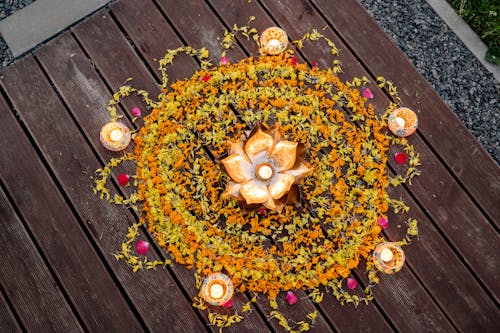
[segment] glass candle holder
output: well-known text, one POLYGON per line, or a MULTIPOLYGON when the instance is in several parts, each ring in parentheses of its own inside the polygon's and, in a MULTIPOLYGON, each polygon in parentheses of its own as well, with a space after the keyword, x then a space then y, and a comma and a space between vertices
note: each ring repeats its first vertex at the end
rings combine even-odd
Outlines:
POLYGON ((287 35, 285 31, 277 27, 270 27, 265 30, 261 35, 260 40, 261 47, 261 51, 266 54, 272 55, 276 55, 284 51, 287 47, 288 43, 288 39, 287 35))
POLYGON ((378 244, 374 251, 373 255, 373 259, 375 266, 378 270, 387 274, 392 274, 398 271, 403 267, 405 260, 405 256, 404 252, 401 247, 394 243, 390 242, 383 242, 385 243, 378 244))
POLYGON ((389 116, 388 121, 388 125, 391 132, 398 136, 403 137, 409 136, 415 132, 418 126, 418 119, 414 111, 405 107, 404 107, 393 110, 389 116))
POLYGON ((114 151, 119 151, 125 149, 129 144, 131 139, 131 135, 130 131, 127 126, 120 122, 109 122, 102 127, 100 134, 100 140, 104 147, 109 150, 114 151))
POLYGON ((233 283, 230 278, 226 275, 222 273, 214 273, 209 276, 205 279, 201 288, 201 295, 209 304, 217 306, 221 306, 225 304, 232 298, 234 291, 233 283))

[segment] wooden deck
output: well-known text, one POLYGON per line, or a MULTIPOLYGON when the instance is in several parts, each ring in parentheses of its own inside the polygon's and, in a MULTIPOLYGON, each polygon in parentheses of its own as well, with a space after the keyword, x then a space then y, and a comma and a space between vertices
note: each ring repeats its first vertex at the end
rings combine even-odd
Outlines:
MULTIPOLYGON (((257 17, 254 24, 260 31, 269 26, 282 26, 293 40, 314 28, 329 27, 323 32, 338 45, 343 68, 342 80, 365 75, 374 81, 377 75, 384 75, 398 86, 404 105, 419 111, 419 131, 409 139, 421 156, 422 174, 411 187, 399 187, 390 195, 404 198, 411 208, 411 215, 419 220, 419 239, 406 249, 407 262, 402 271, 392 276, 385 276, 375 290, 375 301, 366 306, 341 306, 331 294, 319 305, 304 300, 282 311, 293 318, 317 309, 320 313, 312 332, 389 332, 497 332, 500 326, 499 297, 500 169, 356 0, 302 0, 293 2, 284 0, 221 1, 212 0, 118 0, 29 55, 1 71, 0 106, 0 180, 0 220, 4 230, 0 234, 1 253, 0 268, 0 331, 63 332, 81 331, 102 332, 192 332, 217 331, 216 327, 208 325, 206 315, 190 306, 196 291, 193 273, 181 266, 135 273, 111 254, 119 248, 127 229, 137 218, 131 211, 102 202, 93 194, 90 176, 115 154, 106 151, 98 140, 100 127, 109 119, 104 107, 114 91, 129 77, 134 77, 133 85, 157 95, 159 79, 157 61, 167 50, 185 44, 198 48, 205 45, 217 60, 221 52, 216 38, 234 24, 245 25, 250 15, 257 17)), ((229 328, 229 332, 255 332, 282 331, 276 320, 268 320, 269 306, 263 297, 244 321, 229 328)), ((305 48, 299 56, 327 68, 331 63, 328 49, 305 48)), ((169 72, 172 80, 189 76, 198 66, 192 59, 181 58, 169 72)), ((252 42, 243 39, 230 55, 239 59, 257 51, 252 42)), ((390 96, 373 85, 379 112, 388 105, 390 96)), ((130 97, 122 105, 128 110, 141 102, 130 97)), ((159 259, 167 255, 155 246, 149 255, 159 259)), ((239 294, 234 301, 240 305, 247 300, 246 294, 239 294)), ((395 237, 397 231, 389 228, 388 237, 395 237)), ((390 169, 396 173, 399 167, 391 162, 390 169)), ((128 188, 114 188, 127 194, 128 188)))

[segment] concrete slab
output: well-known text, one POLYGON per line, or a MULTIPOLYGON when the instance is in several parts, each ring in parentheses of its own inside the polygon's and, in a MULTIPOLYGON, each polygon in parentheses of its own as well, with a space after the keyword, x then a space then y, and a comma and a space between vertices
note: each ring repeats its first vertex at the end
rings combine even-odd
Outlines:
POLYGON ((500 67, 490 63, 484 59, 488 48, 481 40, 479 37, 470 27, 454 10, 445 0, 426 0, 434 10, 471 51, 487 70, 491 72, 498 82, 500 79, 500 67))
POLYGON ((58 33, 77 21, 110 2, 110 0, 78 0, 74 1, 62 0, 37 0, 21 10, 8 17, 0 22, 0 32, 15 58, 58 33))

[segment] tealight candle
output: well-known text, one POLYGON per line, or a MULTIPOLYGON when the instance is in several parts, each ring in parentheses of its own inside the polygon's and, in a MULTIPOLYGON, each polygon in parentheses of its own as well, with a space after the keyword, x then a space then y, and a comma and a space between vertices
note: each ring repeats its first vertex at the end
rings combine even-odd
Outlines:
POLYGON ((273 171, 272 167, 266 164, 263 164, 257 167, 257 176, 263 180, 268 180, 272 177, 273 173, 273 171))
POLYGON ((400 270, 404 264, 405 260, 405 255, 403 251, 400 246, 395 243, 390 242, 386 242, 377 245, 373 253, 373 261, 377 269, 387 274, 392 274, 400 270))
POLYGON ((128 145, 130 143, 131 137, 130 131, 127 126, 120 122, 109 122, 102 127, 100 134, 100 140, 104 147, 109 150, 114 151, 119 151, 125 149, 128 145))
POLYGON ((228 302, 231 298, 234 292, 233 284, 230 278, 226 275, 222 273, 214 273, 206 278, 203 282, 200 292, 201 295, 209 304, 217 306, 222 306, 228 302))
POLYGON ((393 110, 389 116, 388 121, 388 126, 391 131, 396 135, 401 137, 405 137, 410 135, 414 133, 418 126, 418 119, 416 115, 412 110, 408 108, 403 107, 393 110))
POLYGON ((266 54, 274 55, 278 54, 282 52, 286 49, 288 43, 288 39, 287 35, 285 31, 277 27, 270 27, 264 31, 261 35, 260 39, 261 47, 261 51, 266 54))

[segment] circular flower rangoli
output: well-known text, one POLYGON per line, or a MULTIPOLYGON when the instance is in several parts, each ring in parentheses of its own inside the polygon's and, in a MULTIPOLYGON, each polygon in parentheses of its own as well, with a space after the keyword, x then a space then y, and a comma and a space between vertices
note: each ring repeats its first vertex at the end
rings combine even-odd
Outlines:
MULTIPOLYGON (((376 280, 371 256, 376 245, 384 241, 378 221, 386 218, 390 206, 403 206, 402 202, 389 197, 386 189, 414 176, 418 172, 412 167, 406 175, 390 178, 387 171, 388 151, 391 144, 401 144, 410 157, 410 165, 418 166, 418 157, 404 138, 395 138, 388 133, 386 120, 375 115, 374 109, 360 91, 369 81, 365 78, 346 83, 341 82, 332 68, 322 69, 298 62, 291 51, 274 56, 250 57, 234 63, 200 69, 189 78, 168 85, 165 77, 159 102, 148 100, 146 93, 139 91, 153 108, 134 138, 134 152, 122 158, 136 161, 137 194, 127 201, 119 196, 112 201, 119 203, 141 202, 141 219, 158 244, 169 252, 175 262, 195 269, 198 275, 205 276, 220 272, 230 277, 236 291, 259 292, 274 300, 280 291, 315 290, 322 285, 334 288, 339 299, 357 303, 339 286, 362 261, 372 282, 376 280), (249 130, 262 123, 261 135, 267 129, 280 128, 282 142, 269 142, 267 156, 260 158, 258 146, 244 150, 240 139, 249 140, 249 130), (254 175, 247 170, 269 166, 272 171, 262 169, 262 177, 274 180, 253 198, 245 187, 254 175), (298 146, 309 148, 300 152, 304 159, 282 160, 272 164, 274 150, 284 149, 299 156, 298 146), (240 204, 239 196, 272 209, 249 210, 240 204), (289 203, 276 209, 275 201, 283 197, 283 187, 290 191, 287 196, 289 203), (284 182, 275 186, 274 178, 284 182)), ((131 261, 134 256, 126 246, 117 256, 131 261)), ((106 192, 102 179, 96 181, 98 191, 106 192)), ((187 48, 186 53, 197 56, 203 53, 187 48)), ((102 172, 104 182, 110 170, 105 168, 102 172)), ((126 96, 133 88, 122 90, 122 96, 126 96)), ((396 107, 392 104, 387 113, 396 107)))

